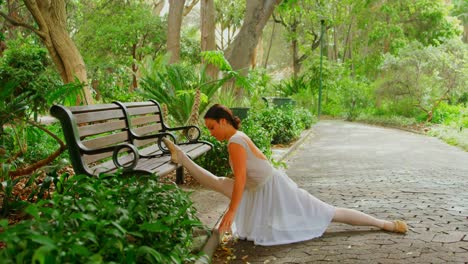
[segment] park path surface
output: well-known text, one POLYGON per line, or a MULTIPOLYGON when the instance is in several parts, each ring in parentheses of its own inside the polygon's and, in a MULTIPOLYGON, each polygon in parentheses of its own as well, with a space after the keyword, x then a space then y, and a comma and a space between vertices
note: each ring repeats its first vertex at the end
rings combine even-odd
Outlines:
MULTIPOLYGON (((324 120, 313 126, 311 135, 291 154, 286 162, 288 175, 300 186, 323 201, 339 207, 352 208, 385 219, 403 219, 408 223, 410 230, 406 235, 384 232, 375 228, 350 226, 333 222, 321 238, 299 243, 271 247, 255 246, 252 242, 239 240, 231 246, 234 251, 235 259, 226 263, 403 263, 468 263, 468 153, 434 138, 399 130, 333 120, 324 120)), ((212 263, 225 263, 227 259, 222 259, 215 256, 212 263)))

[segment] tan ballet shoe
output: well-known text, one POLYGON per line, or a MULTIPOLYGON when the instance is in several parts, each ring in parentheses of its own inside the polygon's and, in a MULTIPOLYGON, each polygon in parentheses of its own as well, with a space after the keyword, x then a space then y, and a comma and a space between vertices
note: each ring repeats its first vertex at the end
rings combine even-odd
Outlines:
POLYGON ((179 163, 178 161, 177 148, 174 143, 170 140, 166 138, 162 138, 162 140, 168 149, 171 154, 171 160, 172 162, 177 164, 179 163))
POLYGON ((405 234, 408 230, 408 227, 406 223, 403 221, 399 220, 395 220, 391 222, 394 224, 394 228, 393 228, 392 232, 401 233, 405 234))

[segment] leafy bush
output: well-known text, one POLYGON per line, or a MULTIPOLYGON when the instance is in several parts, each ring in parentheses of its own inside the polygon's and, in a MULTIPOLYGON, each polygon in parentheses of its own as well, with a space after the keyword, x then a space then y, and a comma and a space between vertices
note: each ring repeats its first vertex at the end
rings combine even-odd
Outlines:
POLYGON ((302 108, 295 108, 294 111, 294 115, 298 120, 298 121, 303 129, 307 129, 311 128, 312 124, 316 123, 318 120, 309 110, 302 108))
POLYGON ((272 144, 287 144, 297 138, 305 127, 295 114, 295 109, 291 106, 284 107, 266 108, 257 111, 254 115, 250 115, 249 118, 252 118, 252 122, 258 123, 261 126, 268 131, 270 131, 272 136, 272 144))
POLYGON ((121 263, 181 263, 193 259, 194 255, 190 252, 193 228, 201 226, 187 194, 173 185, 162 184, 150 177, 130 177, 126 178, 110 175, 103 175, 98 178, 79 175, 57 182, 57 191, 50 200, 44 200, 28 206, 25 211, 33 218, 8 227, 6 219, 0 222, 4 230, 0 235, 0 239, 8 246, 0 251, 0 257, 4 263, 92 263, 116 262, 121 263))
POLYGON ((271 144, 272 140, 272 136, 271 132, 264 127, 263 124, 256 122, 254 118, 248 118, 243 121, 240 129, 249 136, 259 149, 269 158, 271 157, 272 153, 271 144))
POLYGON ((450 105, 446 103, 441 103, 435 110, 433 114, 433 117, 431 121, 432 123, 449 125, 452 123, 458 123, 461 118, 463 114, 464 107, 460 105, 450 105))
POLYGON ((308 82, 306 75, 302 75, 296 78, 294 77, 288 78, 290 79, 281 80, 281 82, 275 85, 274 86, 275 90, 279 93, 279 95, 286 97, 291 96, 298 93, 302 90, 306 89, 309 85, 309 80, 308 82))
POLYGON ((223 141, 222 142, 215 139, 214 137, 210 136, 210 133, 206 127, 202 127, 202 135, 201 139, 213 143, 213 149, 200 157, 196 160, 197 164, 206 169, 215 175, 220 176, 226 176, 232 173, 229 163, 229 160, 227 146, 227 142, 223 141))
POLYGON ((58 74, 50 69, 51 62, 47 55, 47 50, 37 45, 35 40, 31 37, 27 38, 20 38, 15 41, 8 42, 8 48, 0 59, 0 83, 4 86, 9 82, 8 86, 14 85, 12 92, 10 87, 1 89, 9 90, 1 97, 11 96, 12 97, 5 102, 23 100, 27 103, 29 114, 33 113, 36 117, 40 113, 42 113, 48 109, 47 100, 47 96, 54 90, 63 85, 58 74))

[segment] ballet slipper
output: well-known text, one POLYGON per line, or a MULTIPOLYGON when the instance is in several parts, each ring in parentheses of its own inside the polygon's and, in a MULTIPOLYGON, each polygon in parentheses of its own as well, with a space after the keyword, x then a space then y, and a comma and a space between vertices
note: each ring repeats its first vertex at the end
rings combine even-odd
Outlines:
POLYGON ((406 223, 403 221, 399 220, 395 220, 391 222, 395 225, 394 226, 393 230, 390 231, 398 233, 403 233, 403 234, 407 232, 408 231, 408 227, 406 223))
POLYGON ((166 138, 162 138, 162 140, 168 149, 171 155, 171 160, 172 162, 177 164, 179 163, 178 156, 178 150, 176 145, 170 140, 166 138))

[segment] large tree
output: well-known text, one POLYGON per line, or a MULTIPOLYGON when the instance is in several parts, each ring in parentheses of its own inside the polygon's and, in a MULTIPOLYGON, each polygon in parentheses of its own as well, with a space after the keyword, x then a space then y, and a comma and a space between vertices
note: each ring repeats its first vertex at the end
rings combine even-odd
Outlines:
MULTIPOLYGON (((25 23, 19 18, 0 12, 0 15, 12 24, 16 26, 20 26, 28 29, 37 34, 47 49, 65 84, 66 83, 74 82, 77 78, 83 84, 87 84, 87 74, 85 65, 82 56, 71 38, 67 29, 67 15, 65 1, 63 0, 22 0, 37 24, 35 25, 25 23)), ((89 104, 93 102, 90 89, 88 85, 84 85, 84 101, 89 104)))
MULTIPOLYGON (((215 33, 215 13, 214 0, 201 0, 200 16, 201 22, 201 51, 212 51, 216 50, 215 33)), ((207 72, 210 76, 214 78, 217 72, 213 65, 208 65, 207 72)))
POLYGON ((183 11, 185 0, 169 0, 168 28, 167 37, 167 50, 170 55, 170 63, 177 63, 180 59, 180 34, 182 22, 183 15, 183 11))
POLYGON ((170 63, 175 63, 179 62, 180 58, 180 51, 181 29, 183 17, 187 15, 193 8, 197 4, 199 0, 191 0, 186 6, 186 0, 169 0, 168 26, 167 37, 167 50, 170 55, 170 63))
POLYGON ((246 6, 246 10, 242 26, 232 43, 226 50, 226 57, 234 70, 241 70, 246 71, 255 52, 258 42, 261 37, 264 28, 274 9, 282 0, 261 0, 259 1, 247 1, 246 6))

